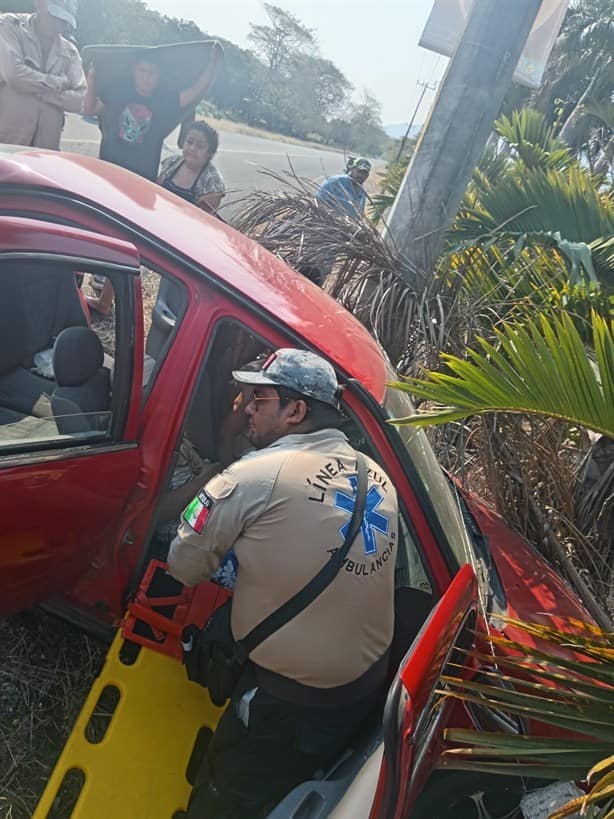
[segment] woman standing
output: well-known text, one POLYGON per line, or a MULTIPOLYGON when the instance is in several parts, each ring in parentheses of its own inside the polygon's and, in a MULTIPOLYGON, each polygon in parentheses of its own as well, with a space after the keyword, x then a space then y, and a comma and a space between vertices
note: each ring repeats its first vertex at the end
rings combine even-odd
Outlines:
POLYGON ((217 131, 205 122, 200 120, 188 125, 183 146, 183 153, 181 157, 169 157, 162 162, 158 183, 166 189, 211 213, 215 213, 221 202, 225 192, 224 179, 211 160, 217 151, 219 139, 217 131))

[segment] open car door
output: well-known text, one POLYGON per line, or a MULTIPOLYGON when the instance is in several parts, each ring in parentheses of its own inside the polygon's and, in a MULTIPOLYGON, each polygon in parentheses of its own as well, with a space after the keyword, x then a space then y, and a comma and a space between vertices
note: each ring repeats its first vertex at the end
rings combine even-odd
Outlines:
POLYGON ((30 218, 0 217, 0 616, 26 608, 53 595, 68 591, 74 581, 93 564, 105 546, 122 540, 126 532, 122 516, 126 501, 139 479, 141 456, 136 438, 142 379, 142 332, 137 331, 135 303, 140 300, 139 255, 134 245, 94 233, 30 218), (91 326, 78 283, 84 272, 103 274, 111 280, 115 293, 115 330, 104 337, 91 326))
POLYGON ((440 678, 447 664, 452 660, 462 663, 465 658, 455 657, 456 650, 469 647, 472 642, 478 603, 477 582, 472 568, 466 564, 457 574, 446 593, 433 610, 411 646, 399 668, 389 692, 384 713, 384 753, 377 791, 369 819, 405 819, 411 815, 411 808, 436 759, 442 729, 446 724, 447 716, 451 707, 437 691, 440 678))

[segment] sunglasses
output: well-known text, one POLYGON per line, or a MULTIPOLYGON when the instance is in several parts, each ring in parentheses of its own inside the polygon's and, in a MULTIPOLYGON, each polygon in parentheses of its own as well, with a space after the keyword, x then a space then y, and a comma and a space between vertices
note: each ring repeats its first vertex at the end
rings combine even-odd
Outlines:
POLYGON ((283 394, 272 396, 267 396, 263 395, 257 388, 255 388, 250 399, 247 403, 251 403, 252 401, 256 404, 256 408, 258 408, 258 402, 263 401, 271 401, 273 400, 280 401, 285 404, 292 400, 299 400, 299 398, 294 396, 287 396, 283 394))

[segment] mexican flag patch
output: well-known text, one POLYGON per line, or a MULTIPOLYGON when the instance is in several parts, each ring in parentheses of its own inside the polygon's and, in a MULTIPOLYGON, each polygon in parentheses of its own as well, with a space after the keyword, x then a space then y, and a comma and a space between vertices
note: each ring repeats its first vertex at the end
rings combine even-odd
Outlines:
POLYGON ((201 534, 204 528, 212 506, 212 500, 204 491, 200 491, 197 495, 184 510, 183 517, 185 521, 197 534, 201 534))

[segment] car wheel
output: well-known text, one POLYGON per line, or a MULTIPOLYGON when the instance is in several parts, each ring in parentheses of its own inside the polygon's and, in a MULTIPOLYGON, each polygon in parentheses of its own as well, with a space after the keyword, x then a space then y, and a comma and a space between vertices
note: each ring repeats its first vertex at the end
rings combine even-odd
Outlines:
POLYGON ((451 772, 434 775, 427 783, 411 814, 411 819, 471 819, 522 819, 523 815, 520 806, 521 799, 528 792, 544 786, 548 782, 505 776, 500 776, 476 773, 451 772))

